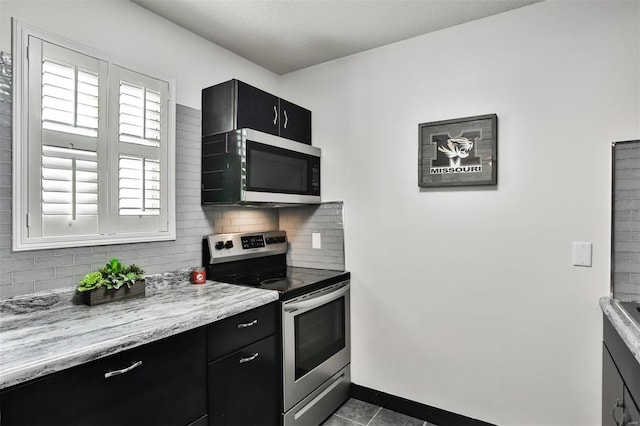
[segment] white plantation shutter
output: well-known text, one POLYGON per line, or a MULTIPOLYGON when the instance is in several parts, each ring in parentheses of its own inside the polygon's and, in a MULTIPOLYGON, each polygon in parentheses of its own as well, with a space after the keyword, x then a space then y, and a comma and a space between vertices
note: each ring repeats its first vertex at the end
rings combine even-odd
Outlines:
POLYGON ((34 120, 30 123, 29 144, 29 180, 28 184, 29 216, 28 236, 34 238, 47 238, 58 237, 75 238, 82 235, 97 235, 105 228, 106 222, 100 220, 100 201, 107 198, 106 186, 101 187, 100 180, 106 169, 101 168, 100 159, 106 156, 106 120, 100 118, 102 112, 106 112, 106 63, 95 58, 31 37, 29 71, 30 75, 35 81, 29 94, 34 120))
POLYGON ((96 153, 47 146, 43 146, 42 167, 42 230, 43 236, 67 235, 71 232, 79 234, 95 233, 98 228, 98 165, 96 153))
POLYGON ((15 124, 17 132, 13 147, 17 157, 14 179, 14 250, 22 250, 175 239, 174 173, 175 165, 170 161, 175 151, 174 117, 176 104, 168 96, 174 91, 173 80, 156 78, 116 65, 116 61, 105 54, 40 32, 17 22, 16 29, 16 105, 15 124))
POLYGON ((118 106, 117 117, 118 127, 117 132, 118 152, 114 162, 117 166, 116 179, 111 181, 118 188, 117 199, 118 231, 129 232, 135 229, 167 229, 168 182, 165 171, 167 167, 167 132, 166 125, 168 90, 166 82, 136 73, 124 68, 119 68, 112 73, 111 86, 117 88, 118 106))
POLYGON ((120 156, 119 163, 119 215, 160 215, 160 168, 158 160, 152 160, 127 156, 120 156))
POLYGON ((54 130, 88 136, 98 137, 98 129, 99 107, 98 103, 99 95, 99 80, 97 72, 84 70, 75 65, 59 63, 49 59, 44 59, 42 67, 42 123, 44 129, 54 130))
POLYGON ((98 166, 97 157, 95 153, 70 149, 62 149, 43 145, 42 176, 42 204, 43 215, 71 215, 73 219, 79 215, 98 215, 98 166))
POLYGON ((119 118, 119 141, 158 147, 160 143, 161 135, 161 98, 160 93, 143 87, 120 81, 119 104, 120 109, 119 118))

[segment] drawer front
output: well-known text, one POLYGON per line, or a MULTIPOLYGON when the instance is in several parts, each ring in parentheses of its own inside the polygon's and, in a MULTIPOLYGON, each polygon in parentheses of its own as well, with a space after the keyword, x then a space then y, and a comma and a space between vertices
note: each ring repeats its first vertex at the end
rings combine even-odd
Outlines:
POLYGON ((231 353, 245 346, 261 339, 275 333, 276 329, 276 303, 272 303, 267 305, 254 309, 214 323, 207 326, 207 348, 208 360, 211 361, 231 353))
POLYGON ((206 415, 206 371, 205 332, 203 327, 48 376, 13 388, 0 395, 2 426, 19 425, 160 425, 165 424, 186 425, 206 415))
POLYGON ((243 348, 208 365, 209 394, 209 426, 277 426, 279 422, 279 405, 277 347, 276 337, 273 335, 243 348))

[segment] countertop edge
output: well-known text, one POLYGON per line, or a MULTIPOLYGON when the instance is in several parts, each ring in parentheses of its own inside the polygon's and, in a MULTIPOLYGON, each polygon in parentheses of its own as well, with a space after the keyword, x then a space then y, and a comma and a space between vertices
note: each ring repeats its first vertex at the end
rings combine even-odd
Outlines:
POLYGON ((150 327, 109 339, 104 340, 77 350, 53 354, 47 359, 40 358, 31 362, 27 361, 18 367, 7 369, 0 368, 0 391, 16 385, 73 367, 77 366, 127 350, 131 349, 188 331, 279 300, 279 294, 275 291, 265 290, 258 295, 253 295, 249 298, 221 310, 204 311, 196 315, 185 315, 180 321, 174 322, 170 328, 162 327, 150 327))
POLYGON ((626 312, 618 300, 610 297, 603 297, 599 299, 599 304, 603 312, 611 322, 614 327, 634 356, 637 362, 640 363, 640 327, 626 312))

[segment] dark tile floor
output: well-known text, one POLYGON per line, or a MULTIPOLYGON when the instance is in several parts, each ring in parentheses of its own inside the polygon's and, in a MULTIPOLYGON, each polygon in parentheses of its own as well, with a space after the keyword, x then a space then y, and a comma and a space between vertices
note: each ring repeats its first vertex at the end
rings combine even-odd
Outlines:
POLYGON ((435 426, 427 422, 371 404, 351 398, 330 417, 321 426, 435 426))

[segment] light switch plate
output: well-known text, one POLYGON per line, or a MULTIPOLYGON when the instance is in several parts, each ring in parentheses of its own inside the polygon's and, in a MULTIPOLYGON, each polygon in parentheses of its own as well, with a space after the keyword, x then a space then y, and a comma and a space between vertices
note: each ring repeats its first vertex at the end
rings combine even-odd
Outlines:
POLYGON ((573 242, 573 255, 572 257, 574 266, 579 266, 592 267, 592 242, 573 242))
POLYGON ((321 234, 319 233, 312 233, 312 248, 315 249, 321 249, 321 234))

